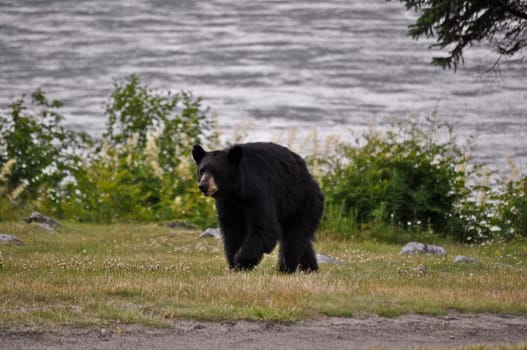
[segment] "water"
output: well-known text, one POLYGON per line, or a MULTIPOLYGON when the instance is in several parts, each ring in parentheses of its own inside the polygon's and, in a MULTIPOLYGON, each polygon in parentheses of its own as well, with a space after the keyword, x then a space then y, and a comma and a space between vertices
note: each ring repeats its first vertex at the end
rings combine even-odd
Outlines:
POLYGON ((335 0, 318 3, 310 1, 262 1, 228 0, 194 1, 190 0, 54 1, 0 0, 0 105, 4 106, 15 97, 41 86, 51 98, 64 100, 68 124, 98 134, 104 127, 103 106, 112 89, 112 80, 136 73, 143 82, 160 89, 190 90, 218 115, 221 128, 227 134, 248 120, 252 121, 248 140, 271 140, 293 128, 303 134, 316 127, 320 137, 334 133, 345 139, 350 137, 349 129, 359 133, 372 124, 384 127, 394 118, 414 114, 427 115, 437 108, 440 119, 456 123, 460 136, 474 135, 478 136, 475 155, 478 160, 501 166, 509 156, 527 172, 527 71, 525 63, 504 62, 499 75, 482 73, 482 67, 489 67, 495 59, 487 49, 475 48, 466 53, 466 65, 456 73, 428 65, 434 53, 426 49, 430 42, 412 40, 404 34, 414 15, 398 2, 335 0))

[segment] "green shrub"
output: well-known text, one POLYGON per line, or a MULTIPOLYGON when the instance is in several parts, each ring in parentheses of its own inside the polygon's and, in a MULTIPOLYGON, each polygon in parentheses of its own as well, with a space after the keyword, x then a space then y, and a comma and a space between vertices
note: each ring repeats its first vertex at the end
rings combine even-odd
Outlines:
POLYGON ((199 225, 211 224, 215 217, 211 203, 201 196, 197 188, 194 174, 188 161, 182 160, 173 172, 164 172, 148 152, 137 152, 132 144, 122 147, 104 147, 96 158, 87 163, 75 177, 75 181, 64 186, 63 201, 57 206, 61 208, 61 216, 73 218, 79 221, 100 222, 145 221, 155 221, 176 219, 191 221, 199 225))
MULTIPOLYGON (((458 205, 470 195, 469 177, 474 175, 477 169, 466 170, 466 155, 458 145, 452 126, 436 124, 434 116, 423 121, 424 127, 419 125, 419 120, 407 120, 383 133, 371 130, 360 139, 355 139, 355 145, 343 144, 339 153, 328 159, 320 159, 326 170, 321 179, 323 189, 326 195, 327 209, 331 213, 337 207, 343 217, 352 217, 360 229, 371 230, 373 224, 388 227, 397 226, 407 231, 416 233, 433 231, 437 233, 448 233, 461 240, 465 239, 465 231, 451 225, 454 218, 460 218, 458 205), (442 136, 445 140, 437 141, 442 136)), ((323 222, 323 227, 332 227, 327 222, 323 222)))
POLYGON ((499 191, 495 198, 497 208, 495 217, 499 220, 496 223, 499 228, 499 237, 509 240, 520 237, 527 238, 527 175, 517 179, 510 179, 501 183, 499 191))
POLYGON ((150 140, 154 142, 157 149, 157 161, 163 171, 173 171, 179 163, 182 157, 189 156, 192 144, 203 143, 207 137, 211 142, 216 141, 217 135, 214 134, 214 124, 212 119, 207 115, 208 109, 202 109, 200 98, 194 98, 191 93, 183 91, 177 94, 168 93, 163 95, 141 83, 135 74, 123 80, 115 80, 114 89, 106 105, 105 113, 108 119, 107 128, 102 139, 112 145, 124 145, 131 141, 138 152, 144 152, 151 133, 150 140))
POLYGON ((86 161, 74 174, 74 180, 65 186, 56 206, 62 216, 74 218, 81 221, 111 222, 116 221, 154 221, 175 219, 192 221, 200 225, 212 224, 215 219, 212 203, 201 196, 197 188, 190 158, 191 146, 196 143, 208 144, 207 137, 214 142, 213 122, 202 108, 200 99, 195 99, 188 93, 162 95, 142 84, 136 76, 132 76, 127 79, 116 81, 115 88, 106 106, 106 112, 108 119, 107 129, 99 143, 97 153, 86 161))
MULTIPOLYGON (((61 101, 48 101, 42 91, 33 92, 29 106, 24 96, 12 103, 0 117, 0 220, 18 218, 24 210, 35 209, 63 218, 94 222, 151 221, 178 220, 192 222, 200 226, 216 225, 216 217, 213 201, 201 195, 196 185, 195 168, 191 158, 191 146, 197 142, 209 148, 217 148, 219 143, 214 121, 201 105, 201 100, 186 92, 162 94, 142 84, 136 75, 115 82, 114 90, 106 103, 107 128, 100 139, 93 140, 84 133, 69 130, 62 125, 61 101)), ((319 150, 316 132, 308 137, 313 143, 312 155, 308 159, 308 165, 321 184, 326 197, 326 205, 321 227, 324 234, 332 234, 341 239, 372 239, 389 242, 400 242, 418 237, 431 241, 438 235, 448 235, 458 240, 477 243, 494 238, 514 239, 527 236, 527 177, 519 177, 519 171, 493 188, 489 184, 490 173, 485 173, 482 165, 471 163, 467 154, 458 144, 452 126, 437 124, 434 116, 424 121, 414 119, 406 120, 382 133, 372 129, 352 144, 338 142, 330 136, 324 150, 319 150)), ((295 138, 291 132, 289 143, 295 138)))
POLYGON ((498 219, 494 217, 495 213, 495 203, 492 199, 493 195, 492 188, 489 184, 490 172, 484 171, 485 167, 483 165, 475 164, 471 171, 465 174, 465 183, 464 194, 456 203, 452 212, 448 214, 449 222, 447 233, 458 240, 470 243, 478 243, 487 241, 494 238, 494 222, 498 219))
POLYGON ((339 205, 333 202, 327 202, 327 197, 326 200, 321 226, 322 230, 330 233, 341 239, 350 239, 357 238, 359 230, 356 220, 356 215, 345 208, 345 203, 343 202, 339 205))
POLYGON ((78 150, 91 140, 85 133, 70 130, 62 125, 63 117, 59 112, 62 102, 55 100, 49 101, 42 90, 37 90, 31 94, 29 106, 25 95, 9 105, 4 114, 0 114, 0 167, 5 166, 10 160, 9 171, 4 171, 2 186, 4 199, 9 193, 10 197, 6 199, 15 204, 22 206, 42 196, 46 192, 52 193, 64 179, 71 175, 72 170, 77 169, 80 159, 78 150))

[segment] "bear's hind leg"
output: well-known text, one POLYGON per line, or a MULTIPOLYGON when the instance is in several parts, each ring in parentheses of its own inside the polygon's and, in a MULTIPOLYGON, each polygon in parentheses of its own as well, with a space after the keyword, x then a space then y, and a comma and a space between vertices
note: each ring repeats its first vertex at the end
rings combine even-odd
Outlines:
POLYGON ((283 239, 280 243, 280 248, 278 266, 278 271, 285 273, 292 273, 296 272, 304 253, 306 246, 306 242, 303 240, 291 240, 283 239))
POLYGON ((318 265, 313 247, 311 241, 301 240, 295 241, 282 241, 280 245, 280 249, 278 265, 278 271, 286 273, 295 273, 298 267, 302 272, 314 272, 318 271, 318 265))
POLYGON ((300 261, 300 267, 299 265, 300 270, 307 273, 311 272, 315 272, 318 271, 318 265, 315 253, 313 246, 311 242, 309 242, 300 261))
POLYGON ((306 272, 318 270, 318 266, 315 253, 312 242, 322 214, 323 208, 323 198, 321 194, 303 202, 305 203, 298 207, 302 209, 295 215, 291 215, 294 219, 288 222, 282 235, 278 266, 278 271, 289 273, 294 273, 300 265, 301 270, 306 272))

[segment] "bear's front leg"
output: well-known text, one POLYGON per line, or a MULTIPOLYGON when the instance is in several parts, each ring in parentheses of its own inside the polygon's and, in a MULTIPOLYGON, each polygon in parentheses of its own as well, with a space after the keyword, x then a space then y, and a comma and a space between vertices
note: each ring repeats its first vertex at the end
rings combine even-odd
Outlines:
POLYGON ((244 206, 244 216, 246 220, 246 232, 244 240, 238 252, 235 254, 234 261, 235 268, 240 270, 253 269, 262 260, 264 253, 270 253, 276 245, 279 236, 280 228, 277 218, 275 214, 274 206, 268 205, 268 201, 264 200, 253 200, 252 202, 244 206))
POLYGON ((235 257, 241 246, 241 242, 243 241, 243 231, 231 228, 222 228, 223 236, 224 251, 226 259, 230 269, 236 269, 235 257))
POLYGON ((243 270, 251 270, 259 264, 263 257, 264 252, 260 243, 257 239, 251 242, 253 243, 244 244, 237 252, 234 257, 234 270, 242 271, 243 270))
POLYGON ((245 239, 246 233, 246 227, 244 215, 242 209, 238 206, 236 202, 217 199, 216 204, 218 215, 219 224, 222 232, 224 249, 225 256, 230 269, 236 269, 235 262, 235 256, 245 239))

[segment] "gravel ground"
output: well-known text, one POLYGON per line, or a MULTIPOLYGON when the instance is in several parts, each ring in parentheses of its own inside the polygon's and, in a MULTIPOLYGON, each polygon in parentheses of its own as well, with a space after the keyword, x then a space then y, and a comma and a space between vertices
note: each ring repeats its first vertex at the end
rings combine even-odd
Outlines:
POLYGON ((527 344, 527 315, 502 315, 486 314, 472 315, 452 313, 448 315, 435 317, 419 315, 407 315, 395 318, 372 317, 367 319, 329 318, 306 321, 292 325, 288 325, 272 322, 253 322, 249 321, 223 322, 178 321, 169 329, 154 329, 136 325, 110 328, 92 329, 78 329, 64 328, 55 332, 36 332, 28 330, 0 329, 0 349, 147 349, 211 349, 222 350, 245 349, 372 349, 394 349, 455 347, 478 344, 496 345, 517 344, 527 344))

